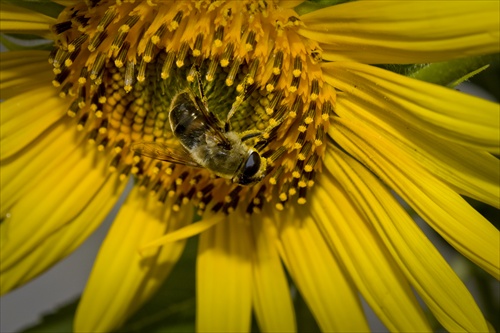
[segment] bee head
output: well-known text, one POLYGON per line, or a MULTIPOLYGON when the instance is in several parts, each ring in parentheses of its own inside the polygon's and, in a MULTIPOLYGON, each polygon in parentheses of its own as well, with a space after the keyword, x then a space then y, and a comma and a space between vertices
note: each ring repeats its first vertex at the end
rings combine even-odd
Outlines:
POLYGON ((256 151, 252 151, 247 158, 242 164, 239 169, 238 176, 234 177, 233 181, 241 185, 249 185, 257 182, 261 180, 265 176, 262 171, 262 159, 260 155, 256 151))

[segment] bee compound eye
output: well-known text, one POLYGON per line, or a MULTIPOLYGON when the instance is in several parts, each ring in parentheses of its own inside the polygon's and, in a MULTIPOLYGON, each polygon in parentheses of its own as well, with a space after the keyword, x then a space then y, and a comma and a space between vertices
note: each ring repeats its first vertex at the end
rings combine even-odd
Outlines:
POLYGON ((244 168, 242 172, 242 176, 240 182, 242 184, 251 182, 251 177, 252 177, 259 171, 261 164, 261 160, 260 155, 256 152, 252 152, 246 160, 244 168))

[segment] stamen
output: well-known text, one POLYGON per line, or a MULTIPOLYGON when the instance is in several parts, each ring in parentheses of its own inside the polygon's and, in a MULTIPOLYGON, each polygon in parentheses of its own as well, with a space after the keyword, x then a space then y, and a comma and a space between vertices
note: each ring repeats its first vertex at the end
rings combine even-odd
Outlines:
POLYGON ((224 27, 222 26, 217 27, 217 28, 214 33, 213 44, 215 48, 218 48, 222 46, 222 41, 224 37, 224 27))
POLYGON ((291 183, 289 188, 288 195, 290 197, 295 196, 293 195, 297 194, 298 183, 299 179, 294 177, 291 183))
POLYGON ((303 187, 299 189, 299 198, 297 199, 297 203, 301 205, 305 204, 307 200, 306 199, 307 191, 307 187, 303 187))
POLYGON ((306 174, 307 176, 307 185, 308 187, 312 187, 314 185, 315 171, 311 171, 306 174))
POLYGON ((272 165, 286 152, 286 148, 284 146, 280 146, 279 148, 272 152, 270 156, 268 157, 267 158, 268 164, 272 165))
POLYGON ((176 178, 175 182, 178 186, 182 185, 182 184, 186 179, 189 175, 189 173, 188 171, 184 171, 183 173, 176 178))
POLYGON ((69 109, 67 110, 67 114, 69 117, 74 118, 77 114, 78 110, 79 112, 78 101, 76 100, 74 100, 70 105, 69 109))
POLYGON ((224 197, 224 202, 229 203, 230 203, 237 199, 239 194, 243 188, 244 187, 238 186, 234 188, 229 194, 224 197))
POLYGON ((115 17, 116 15, 116 13, 113 8, 109 8, 105 13, 103 17, 99 23, 96 28, 97 31, 103 32, 109 25, 115 17))
POLYGON ((255 58, 251 63, 249 67, 249 71, 246 77, 245 77, 247 84, 251 85, 254 84, 255 80, 255 76, 257 72, 259 65, 259 59, 257 58, 255 58))
POLYGON ((268 81, 266 85, 266 90, 269 92, 275 91, 274 90, 279 80, 280 76, 281 75, 272 75, 272 76, 268 81))
POLYGON ((325 131, 323 125, 321 125, 317 127, 316 131, 316 135, 315 140, 314 142, 315 146, 321 146, 323 143, 325 131))
POLYGON ((314 155, 311 155, 305 165, 304 170, 304 171, 309 172, 313 171, 314 168, 318 160, 319 160, 319 156, 315 153, 312 154, 314 155))
POLYGON ((130 174, 132 169, 132 166, 130 165, 126 165, 122 171, 119 178, 122 181, 126 180, 130 174))
POLYGON ((59 68, 62 67, 66 59, 69 58, 70 53, 68 51, 61 49, 60 48, 57 52, 53 61, 53 65, 55 68, 59 68))
POLYGON ((189 46, 187 42, 184 42, 181 46, 179 51, 177 55, 176 66, 179 68, 183 67, 185 58, 189 49, 189 46))
POLYGON ((78 81, 79 85, 85 85, 87 81, 88 73, 88 68, 86 67, 82 67, 82 68, 79 75, 78 81))
POLYGON ((290 112, 288 114, 289 117, 294 118, 296 117, 299 111, 300 110, 301 110, 303 106, 303 102, 301 97, 297 96, 293 104, 292 105, 290 112))
POLYGON ((304 118, 304 122, 308 125, 308 124, 312 123, 315 118, 316 110, 316 103, 312 101, 311 100, 307 113, 304 118))
POLYGON ((298 155, 298 159, 304 161, 311 152, 312 148, 312 145, 310 141, 307 141, 301 149, 298 155))
POLYGON ((96 143, 96 139, 98 135, 98 130, 99 129, 95 128, 89 133, 88 142, 90 144, 94 144, 96 143))
POLYGON ((215 185, 212 183, 210 183, 203 188, 196 194, 198 198, 202 198, 204 197, 214 189, 215 185))
POLYGON ((111 172, 115 172, 120 164, 121 160, 121 155, 117 155, 112 159, 108 168, 109 171, 111 172))
POLYGON ((87 48, 91 52, 97 51, 96 50, 107 37, 108 35, 106 31, 103 31, 96 33, 92 38, 87 48))
POLYGON ((169 30, 172 31, 176 30, 178 28, 181 21, 183 17, 183 13, 184 12, 180 11, 178 12, 177 12, 172 22, 170 22, 169 26, 169 30))
POLYGON ((115 37, 112 43, 110 48, 112 51, 116 51, 120 49, 123 45, 126 38, 128 34, 129 30, 123 29, 119 29, 119 31, 117 35, 115 37))
POLYGON ((60 90, 59 95, 62 98, 64 98, 68 96, 70 90, 73 86, 73 83, 71 82, 66 82, 60 90))
POLYGON ((253 50, 254 50, 256 42, 255 39, 255 35, 256 35, 254 31, 250 31, 248 34, 245 44, 246 51, 249 52, 253 50))
POLYGON ((102 74, 106 58, 106 54, 102 53, 99 53, 96 58, 92 66, 90 73, 90 79, 96 81, 98 77, 100 77, 102 74))
POLYGON ((227 86, 232 86, 234 83, 234 81, 239 71, 239 68, 241 64, 241 59, 237 58, 236 59, 235 58, 231 67, 228 75, 225 82, 227 86))
POLYGON ((212 82, 213 81, 215 77, 215 73, 217 69, 219 61, 218 60, 218 56, 216 56, 210 60, 208 69, 207 73, 205 77, 208 82, 212 82))
POLYGON ((272 115, 273 114, 275 109, 281 102, 283 98, 283 91, 281 90, 279 90, 273 97, 271 101, 267 107, 265 108, 266 112, 268 115, 272 115))
POLYGON ((282 73, 281 72, 283 61, 283 53, 282 51, 278 51, 274 56, 275 58, 273 68, 273 73, 274 75, 278 75, 282 73))
POLYGON ((123 66, 126 61, 126 57, 130 47, 130 45, 128 42, 124 42, 120 50, 117 55, 115 60, 114 63, 117 68, 119 68, 123 67, 123 66))
POLYGON ((284 170, 284 166, 282 164, 281 166, 274 170, 271 174, 269 178, 269 183, 273 185, 276 185, 283 174, 284 170))
POLYGON ((98 143, 97 149, 98 151, 103 152, 106 148, 109 142, 109 139, 107 138, 103 138, 99 144, 98 143))
POLYGON ((142 58, 140 63, 139 65, 137 79, 138 82, 144 82, 144 81, 146 77, 146 72, 147 62, 142 58))
POLYGON ((297 90, 300 83, 300 77, 294 77, 292 80, 292 81, 288 90, 289 90, 290 93, 295 93, 297 90))
POLYGON ((56 34, 60 34, 66 31, 72 27, 72 22, 70 21, 66 21, 58 23, 57 22, 54 26, 53 24, 53 30, 55 33, 56 34))
POLYGON ((66 67, 70 67, 78 56, 81 50, 80 48, 74 52, 70 53, 70 57, 65 60, 64 65, 66 67))
POLYGON ((298 183, 298 187, 301 188, 307 187, 307 176, 304 172, 304 174, 302 174, 298 183))
POLYGON ((302 72, 302 62, 299 56, 296 56, 294 60, 294 67, 292 73, 292 74, 295 78, 299 78, 301 76, 302 72))
POLYGON ((332 115, 333 117, 333 109, 332 105, 330 101, 326 101, 323 103, 322 110, 322 120, 324 121, 328 121, 328 120, 332 115))
POLYGON ((319 85, 318 80, 314 79, 311 84, 311 92, 310 97, 312 101, 314 101, 318 98, 319 94, 319 85))
POLYGON ((168 196, 168 191, 166 189, 162 189, 162 190, 159 196, 158 197, 158 202, 161 204, 165 204, 166 200, 168 196))
POLYGON ((57 74, 52 82, 55 87, 59 87, 67 78, 69 76, 70 72, 68 69, 64 69, 61 73, 57 74))
POLYGON ((165 80, 166 79, 169 77, 169 74, 172 68, 174 60, 175 60, 175 54, 172 52, 168 52, 162 67, 161 74, 161 78, 165 80))
MULTIPOLYGON (((229 65, 234 49, 234 45, 233 43, 229 43, 226 47, 223 54, 222 55, 220 62, 221 67, 226 67, 229 65)), ((238 68, 241 62, 241 60, 238 64, 238 68)))
POLYGON ((300 132, 296 141, 293 148, 296 149, 300 149, 303 145, 305 141, 306 133, 307 132, 300 132))
POLYGON ((134 80, 135 66, 133 62, 129 61, 128 60, 126 67, 124 78, 124 89, 127 93, 131 91, 132 89, 132 85, 134 84, 134 80))
POLYGON ((304 161, 298 160, 292 172, 292 177, 298 179, 301 177, 303 169, 304 163, 304 161))
POLYGON ((68 50, 70 53, 75 51, 76 50, 80 49, 83 43, 86 42, 89 36, 87 34, 83 34, 79 36, 68 45, 68 50))
POLYGON ((276 127, 280 125, 284 120, 288 110, 286 109, 288 109, 286 105, 283 105, 279 107, 278 111, 274 114, 272 118, 269 119, 269 126, 272 127, 276 127))
POLYGON ((72 19, 74 24, 75 23, 78 27, 78 31, 79 31, 83 32, 88 25, 88 21, 91 19, 88 17, 86 17, 82 15, 77 15, 72 19))
POLYGON ((125 144, 125 140, 122 139, 116 143, 115 144, 114 150, 116 154, 122 153, 120 152, 122 151, 125 144))
POLYGON ((201 33, 197 35, 194 45, 192 53, 194 57, 199 57, 201 54, 202 47, 203 41, 203 33, 202 35, 201 33))
POLYGON ((157 45, 160 41, 164 34, 166 30, 166 25, 164 22, 157 30, 151 38, 151 42, 155 45, 157 45))

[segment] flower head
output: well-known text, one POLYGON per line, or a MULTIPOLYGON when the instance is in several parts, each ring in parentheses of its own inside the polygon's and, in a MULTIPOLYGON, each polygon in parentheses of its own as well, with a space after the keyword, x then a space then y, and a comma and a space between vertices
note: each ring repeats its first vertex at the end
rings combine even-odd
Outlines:
MULTIPOLYGON (((56 74, 53 84, 72 100, 67 111, 69 116, 77 118, 77 126, 98 149, 107 151, 113 156, 109 167, 125 174, 130 172, 138 176, 142 186, 154 192, 163 203, 169 195, 175 197, 174 210, 179 210, 182 204, 192 202, 202 211, 209 207, 214 211, 232 212, 237 206, 245 206, 248 214, 261 209, 265 202, 270 202, 281 210, 291 195, 297 203, 305 204, 307 189, 314 184, 314 177, 321 164, 326 144, 324 138, 335 101, 334 89, 324 83, 319 61, 320 50, 317 43, 301 36, 297 31, 302 24, 295 11, 280 7, 274 2, 235 1, 230 2, 188 1, 155 4, 148 2, 115 3, 103 1, 90 6, 83 2, 65 9, 54 26, 57 47, 50 58, 56 74), (176 107, 172 102, 186 88, 201 92, 197 98, 206 98, 207 111, 231 126, 232 130, 250 138, 244 143, 261 154, 260 163, 264 179, 250 188, 223 178, 214 179, 214 170, 164 163, 157 160, 170 156, 140 156, 141 152, 175 146, 179 139, 171 130, 178 123, 169 122, 169 109, 176 107), (144 144, 134 151, 129 145, 137 141, 163 143, 155 146, 144 144)), ((186 137, 194 135, 196 131, 209 131, 213 127, 225 131, 222 124, 211 125, 205 120, 203 126, 192 125, 180 134, 186 137)), ((226 162, 237 149, 233 143, 223 150, 226 162)), ((203 165, 207 160, 204 155, 197 163, 203 165)), ((196 147, 210 144, 203 139, 196 147)), ((189 102, 182 100, 177 103, 184 107, 189 102)), ((174 155, 166 148, 165 154, 174 155)), ((187 149, 193 151, 195 143, 187 149)), ((217 142, 211 150, 221 145, 217 142)))
POLYGON ((453 247, 498 279, 498 232, 463 199, 462 195, 499 207, 499 162, 491 153, 499 153, 498 105, 443 87, 412 79, 369 64, 400 64, 432 62, 498 52, 498 4, 493 2, 464 2, 459 6, 433 2, 354 2, 327 7, 304 14, 302 1, 76 1, 68 1, 56 20, 8 5, 1 20, 14 22, 7 32, 17 31, 19 18, 30 17, 43 26, 29 25, 30 31, 54 40, 53 52, 12 52, 2 55, 2 179, 2 264, 2 292, 6 292, 25 283, 74 250, 96 228, 118 198, 130 177, 135 182, 103 245, 78 310, 74 329, 84 331, 107 331, 117 328, 157 290, 181 255, 187 237, 200 234, 197 268, 197 327, 199 331, 248 331, 252 308, 263 331, 296 331, 292 298, 285 273, 285 267, 323 331, 368 330, 358 294, 362 296, 391 331, 422 331, 431 329, 412 291, 413 287, 438 321, 448 330, 487 330, 486 321, 466 288, 390 191, 394 191, 453 247), (31 77, 33 63, 41 70, 31 77), (48 57, 51 66, 38 65, 48 57), (194 213, 202 220, 191 224, 194 213))

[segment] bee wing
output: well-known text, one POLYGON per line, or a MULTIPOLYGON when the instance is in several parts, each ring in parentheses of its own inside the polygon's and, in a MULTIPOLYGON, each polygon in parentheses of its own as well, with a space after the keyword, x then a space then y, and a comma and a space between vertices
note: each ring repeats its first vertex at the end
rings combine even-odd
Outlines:
POLYGON ((131 150, 141 155, 149 157, 155 159, 188 166, 201 168, 202 166, 192 159, 191 155, 187 151, 183 149, 179 149, 168 146, 164 143, 156 142, 140 141, 132 144, 131 146, 131 150))
POLYGON ((231 148, 231 142, 226 138, 222 132, 221 122, 220 121, 215 114, 208 110, 207 105, 203 102, 201 98, 193 94, 194 100, 209 128, 210 128, 210 132, 224 148, 229 149, 231 148))

